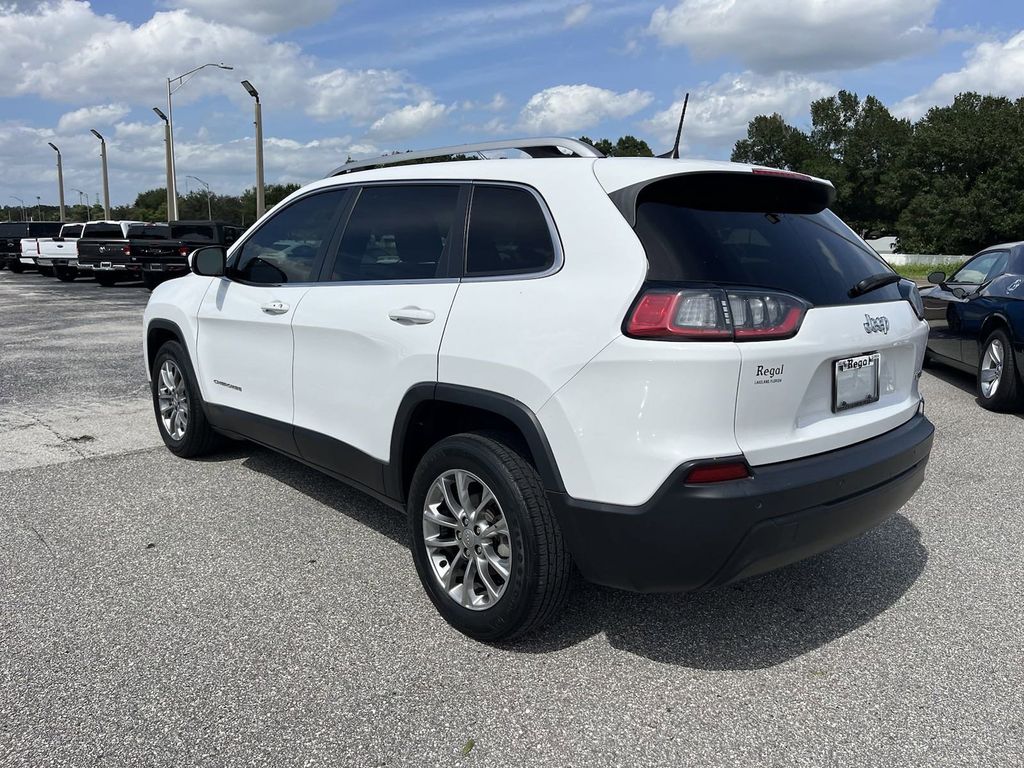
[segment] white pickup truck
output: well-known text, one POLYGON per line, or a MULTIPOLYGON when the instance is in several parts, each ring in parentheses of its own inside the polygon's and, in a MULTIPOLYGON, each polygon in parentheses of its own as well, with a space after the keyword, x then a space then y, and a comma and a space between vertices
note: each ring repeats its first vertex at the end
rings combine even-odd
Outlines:
POLYGON ((56 274, 58 278, 64 281, 73 280, 76 273, 74 265, 68 265, 77 260, 77 242, 82 232, 83 223, 69 223, 62 226, 58 235, 50 238, 22 238, 22 264, 34 263, 42 274, 56 274))

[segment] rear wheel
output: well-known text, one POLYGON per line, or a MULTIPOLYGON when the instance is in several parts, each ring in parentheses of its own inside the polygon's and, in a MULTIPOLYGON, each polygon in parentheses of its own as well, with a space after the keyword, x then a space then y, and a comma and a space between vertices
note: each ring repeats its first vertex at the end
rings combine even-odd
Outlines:
POLYGON ((76 268, 72 267, 57 266, 55 269, 55 274, 58 280, 65 282, 71 282, 75 280, 78 275, 78 272, 76 268))
POLYGON ((41 275, 48 277, 54 276, 54 267, 39 266, 38 270, 41 275))
POLYGON ((554 617, 565 603, 573 569, 570 556, 549 507, 537 472, 517 451, 490 436, 467 433, 446 438, 430 449, 417 467, 410 490, 408 505, 412 554, 420 580, 438 611, 454 628, 480 641, 508 640, 537 629, 554 617))
POLYGON ((1010 340, 1005 330, 997 329, 990 334, 983 345, 978 372, 978 401, 984 408, 995 411, 1013 410, 1021 406, 1021 386, 1017 372, 1015 354, 1010 340))
POLYGON ((152 397, 156 419, 161 436, 169 450, 179 457, 188 458, 204 455, 214 450, 220 443, 219 437, 210 426, 206 419, 202 400, 185 350, 177 341, 167 341, 159 350, 155 358, 151 374, 152 397))
POLYGON ((24 267, 19 261, 15 260, 10 260, 8 263, 8 267, 12 273, 19 274, 24 272, 24 267))
POLYGON ((107 287, 113 286, 117 280, 116 275, 110 272, 95 272, 95 280, 102 286, 107 287))

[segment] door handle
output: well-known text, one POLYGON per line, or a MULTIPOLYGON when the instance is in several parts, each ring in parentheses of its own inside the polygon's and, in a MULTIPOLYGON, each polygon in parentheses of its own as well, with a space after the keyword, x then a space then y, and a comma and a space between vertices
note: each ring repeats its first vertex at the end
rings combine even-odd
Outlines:
POLYGON ((423 309, 413 306, 397 309, 389 312, 389 319, 395 322, 405 325, 426 324, 432 322, 435 318, 435 313, 428 309, 423 309))
POLYGON ((261 310, 265 313, 271 315, 279 315, 287 313, 291 307, 287 304, 280 301, 272 301, 261 306, 261 310))

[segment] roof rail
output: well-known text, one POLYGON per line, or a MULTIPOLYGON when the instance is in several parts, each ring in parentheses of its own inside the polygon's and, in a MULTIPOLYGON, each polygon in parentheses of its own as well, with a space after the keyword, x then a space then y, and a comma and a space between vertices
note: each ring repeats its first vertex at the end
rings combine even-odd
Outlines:
POLYGON ((452 146, 407 152, 401 152, 347 163, 333 170, 328 176, 336 176, 351 172, 384 166, 404 164, 410 161, 435 159, 440 160, 456 155, 469 155, 492 151, 513 149, 522 151, 532 158, 583 157, 596 158, 605 157, 602 153, 589 144, 578 139, 557 137, 502 140, 452 146))

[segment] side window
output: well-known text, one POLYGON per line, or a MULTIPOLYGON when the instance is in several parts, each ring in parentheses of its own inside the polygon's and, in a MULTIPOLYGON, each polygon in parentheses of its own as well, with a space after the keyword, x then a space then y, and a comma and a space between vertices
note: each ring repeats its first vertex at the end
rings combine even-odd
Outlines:
POLYGON ((1007 251, 994 251, 981 254, 968 262, 947 282, 964 285, 980 285, 992 279, 1002 273, 1005 269, 1007 261, 1007 251))
POLYGON ((450 240, 459 194, 459 185, 418 185, 370 186, 363 188, 351 214, 340 244, 331 279, 335 281, 369 281, 427 279, 440 276, 446 247, 450 240))
POLYGON ((539 203, 529 191, 514 187, 476 185, 473 192, 468 233, 466 264, 466 276, 525 274, 544 271, 554 264, 555 250, 550 229, 539 203))
POLYGON ((331 236, 334 217, 345 194, 345 190, 331 190, 299 199, 260 226, 242 246, 231 275, 243 281, 261 284, 308 282, 314 280, 313 268, 321 248, 331 236))

